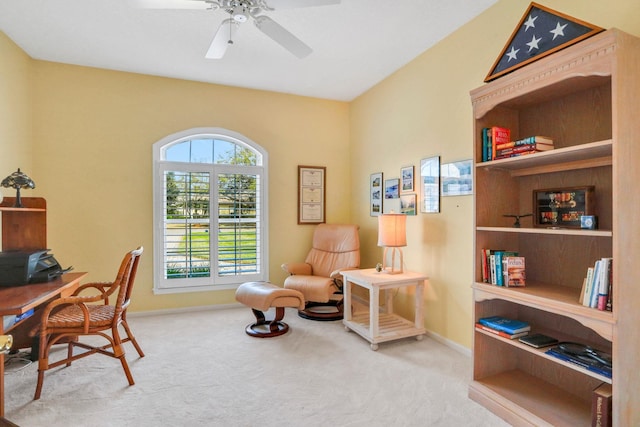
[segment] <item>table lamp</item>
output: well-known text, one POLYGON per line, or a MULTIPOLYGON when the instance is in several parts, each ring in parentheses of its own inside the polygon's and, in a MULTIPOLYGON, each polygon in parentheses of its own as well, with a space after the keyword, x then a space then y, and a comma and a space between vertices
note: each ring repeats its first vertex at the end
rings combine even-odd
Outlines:
POLYGON ((382 271, 380 272, 391 274, 398 274, 403 272, 403 254, 400 247, 406 246, 406 215, 391 213, 378 216, 378 246, 384 247, 382 271), (391 248, 391 264, 387 266, 387 261, 389 248, 391 248), (399 261, 399 265, 396 269, 396 254, 398 254, 399 261))
POLYGON ((25 174, 18 169, 18 170, 10 175, 3 179, 0 185, 6 188, 13 188, 17 190, 16 199, 13 207, 21 208, 22 206, 20 191, 22 188, 26 189, 31 188, 31 189, 35 188, 35 184, 33 180, 25 174))

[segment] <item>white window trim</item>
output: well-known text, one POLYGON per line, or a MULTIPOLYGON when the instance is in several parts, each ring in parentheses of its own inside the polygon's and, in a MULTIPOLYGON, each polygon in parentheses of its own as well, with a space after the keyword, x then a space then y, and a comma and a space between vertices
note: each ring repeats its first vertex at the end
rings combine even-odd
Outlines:
MULTIPOLYGON (((218 284, 188 286, 180 279, 181 284, 177 282, 175 287, 158 286, 163 283, 164 245, 163 232, 164 226, 163 209, 164 193, 162 172, 168 167, 175 165, 183 168, 189 164, 189 170, 211 170, 212 166, 219 171, 238 171, 248 173, 259 171, 261 179, 259 188, 261 204, 259 221, 261 229, 261 237, 259 249, 261 258, 261 272, 258 277, 254 276, 240 276, 242 281, 262 280, 267 281, 269 277, 269 262, 268 177, 268 154, 261 146, 243 135, 225 128, 193 128, 166 136, 153 144, 153 231, 154 249, 153 260, 154 294, 166 294, 235 289, 241 284, 232 280, 221 280, 218 284), (261 163, 257 166, 216 165, 192 163, 170 162, 162 160, 162 150, 170 144, 197 138, 216 138, 231 141, 241 146, 246 146, 261 154, 261 163)), ((214 212, 212 205, 209 212, 214 212)), ((217 218, 210 219, 217 222, 217 218)))

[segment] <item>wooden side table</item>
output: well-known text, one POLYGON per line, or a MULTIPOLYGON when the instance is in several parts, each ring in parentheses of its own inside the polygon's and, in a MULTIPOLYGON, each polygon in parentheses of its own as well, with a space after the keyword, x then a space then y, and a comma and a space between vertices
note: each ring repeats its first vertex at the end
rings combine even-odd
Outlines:
POLYGON ((344 282, 344 317, 343 322, 347 330, 352 330, 370 342, 372 351, 378 350, 378 343, 415 336, 417 340, 421 340, 425 333, 423 314, 424 305, 423 300, 424 286, 428 278, 421 273, 406 271, 400 274, 379 273, 374 269, 364 269, 360 270, 351 270, 343 272, 344 282), (380 290, 389 291, 387 290, 415 286, 414 302, 415 306, 415 317, 413 321, 404 318, 393 312, 393 297, 391 292, 386 292, 384 309, 380 313, 380 290), (356 285, 369 290, 369 312, 360 314, 354 315, 351 309, 352 295, 352 285, 356 285))

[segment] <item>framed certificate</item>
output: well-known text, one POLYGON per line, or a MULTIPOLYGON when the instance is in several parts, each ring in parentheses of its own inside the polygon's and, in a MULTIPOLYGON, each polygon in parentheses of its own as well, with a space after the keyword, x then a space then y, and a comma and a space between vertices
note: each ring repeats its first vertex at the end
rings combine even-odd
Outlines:
POLYGON ((325 215, 326 211, 325 204, 325 199, 326 167, 308 166, 298 166, 298 224, 317 224, 326 222, 325 215))

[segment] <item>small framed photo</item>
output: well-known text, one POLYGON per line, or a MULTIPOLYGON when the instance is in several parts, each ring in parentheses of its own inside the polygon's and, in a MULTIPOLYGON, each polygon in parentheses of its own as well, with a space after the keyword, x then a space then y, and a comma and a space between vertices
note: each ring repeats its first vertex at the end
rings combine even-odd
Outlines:
POLYGON ((401 168, 401 193, 410 193, 414 192, 414 166, 408 166, 401 168))
POLYGON ((378 216, 382 214, 383 210, 383 176, 382 172, 378 172, 370 175, 370 216, 378 216))
POLYGON ((535 190, 533 191, 534 217, 534 226, 546 228, 573 228, 578 229, 582 228, 581 223, 581 217, 585 216, 594 215, 595 202, 594 191, 594 186, 584 186, 582 187, 575 187, 535 190))
POLYGON ((471 195, 473 191, 472 159, 444 164, 441 167, 441 184, 442 196, 452 196, 471 195))
POLYGON ((420 183, 422 199, 421 200, 420 211, 424 213, 436 213, 440 212, 440 157, 438 156, 422 159, 420 165, 420 183))
POLYGON ((385 193, 384 199, 395 199, 399 198, 399 192, 400 178, 393 178, 385 180, 385 193))
POLYGON ((407 215, 416 215, 416 194, 402 194, 400 197, 400 213, 407 215))

